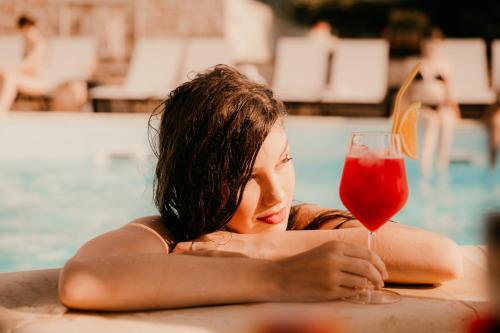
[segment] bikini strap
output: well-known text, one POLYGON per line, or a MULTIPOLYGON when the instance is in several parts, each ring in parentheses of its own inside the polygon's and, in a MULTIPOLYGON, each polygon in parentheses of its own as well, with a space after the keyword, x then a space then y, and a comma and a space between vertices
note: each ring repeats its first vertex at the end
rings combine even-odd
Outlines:
POLYGON ((125 226, 135 226, 149 231, 157 237, 162 243, 166 251, 166 253, 169 253, 170 249, 169 250, 169 245, 167 242, 157 231, 150 227, 143 224, 137 223, 130 223, 125 226))

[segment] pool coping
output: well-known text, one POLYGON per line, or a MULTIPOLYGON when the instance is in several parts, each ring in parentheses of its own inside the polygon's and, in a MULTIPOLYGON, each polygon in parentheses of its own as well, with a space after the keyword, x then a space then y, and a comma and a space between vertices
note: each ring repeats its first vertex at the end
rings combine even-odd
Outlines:
POLYGON ((400 303, 389 305, 366 306, 343 302, 305 303, 262 303, 204 307, 169 310, 120 313, 97 313, 68 311, 57 299, 58 269, 5 273, 0 273, 0 328, 12 333, 57 332, 86 332, 91 329, 97 332, 135 332, 139 330, 143 333, 152 332, 253 332, 260 321, 275 316, 288 316, 292 313, 304 315, 312 313, 328 320, 339 322, 351 332, 465 332, 468 323, 488 307, 486 252, 483 246, 462 246, 461 251, 464 264, 464 273, 461 278, 435 287, 413 286, 390 288, 401 293, 404 297, 400 303))

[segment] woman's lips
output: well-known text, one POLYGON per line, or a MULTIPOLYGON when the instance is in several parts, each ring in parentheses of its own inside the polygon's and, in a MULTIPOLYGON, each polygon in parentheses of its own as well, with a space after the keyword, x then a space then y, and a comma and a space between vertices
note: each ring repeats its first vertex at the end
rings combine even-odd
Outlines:
POLYGON ((283 208, 281 210, 276 213, 269 215, 264 217, 258 218, 258 220, 268 224, 277 224, 281 222, 282 222, 286 215, 286 210, 287 209, 283 208))

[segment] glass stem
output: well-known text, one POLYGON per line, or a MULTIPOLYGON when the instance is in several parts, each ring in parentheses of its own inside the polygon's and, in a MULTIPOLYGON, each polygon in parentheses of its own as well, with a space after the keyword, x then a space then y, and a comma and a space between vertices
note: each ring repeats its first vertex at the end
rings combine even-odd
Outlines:
MULTIPOLYGON (((374 248, 374 240, 375 242, 374 236, 375 236, 374 232, 370 231, 369 230, 368 237, 368 248, 371 252, 374 248)), ((370 282, 366 291, 367 295, 367 302, 370 303, 371 303, 372 294, 373 286, 370 282)))
POLYGON ((368 248, 369 250, 373 250, 374 248, 374 244, 375 238, 374 240, 375 233, 371 231, 369 231, 368 236, 368 248))

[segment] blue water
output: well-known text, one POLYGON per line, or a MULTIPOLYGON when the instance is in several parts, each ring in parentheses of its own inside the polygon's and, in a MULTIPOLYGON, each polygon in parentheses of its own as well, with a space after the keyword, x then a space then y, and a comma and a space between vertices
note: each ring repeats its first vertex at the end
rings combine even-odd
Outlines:
MULTIPOLYGON (((26 158, 0 162, 2 181, 0 188, 0 272, 59 267, 87 240, 96 235, 120 226, 136 217, 155 214, 155 209, 152 203, 152 160, 141 161, 121 159, 98 163, 88 159, 69 160, 64 158, 56 160, 30 159, 26 158)), ((492 172, 485 167, 485 134, 481 129, 458 130, 453 152, 459 156, 470 156, 472 163, 453 163, 448 173, 434 176, 431 180, 422 180, 417 162, 406 160, 410 189, 410 200, 396 218, 401 223, 420 227, 447 235, 460 244, 482 244, 482 218, 484 213, 500 206, 500 169, 492 172)), ((296 199, 335 208, 343 207, 338 196, 338 188, 347 141, 351 130, 369 130, 384 129, 380 122, 353 125, 342 123, 294 120, 288 123, 287 128, 297 174, 296 199)))

